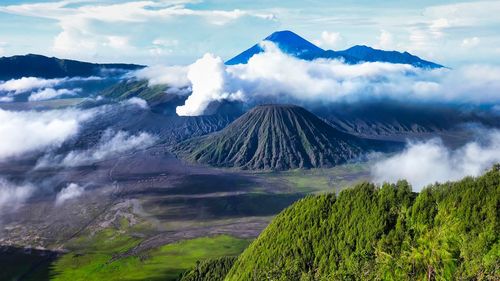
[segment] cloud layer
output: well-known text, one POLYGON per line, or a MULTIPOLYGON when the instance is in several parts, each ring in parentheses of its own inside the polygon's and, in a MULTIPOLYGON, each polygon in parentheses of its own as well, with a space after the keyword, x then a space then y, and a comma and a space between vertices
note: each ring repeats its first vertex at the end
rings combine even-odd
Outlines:
POLYGON ((482 132, 484 140, 480 141, 471 142, 456 150, 451 150, 446 147, 440 139, 433 139, 428 141, 409 143, 404 151, 386 159, 380 161, 373 165, 371 173, 374 181, 379 183, 386 182, 395 182, 400 179, 406 179, 411 183, 415 191, 420 191, 423 187, 436 182, 443 182, 461 179, 463 176, 477 176, 479 175, 496 163, 500 163, 500 131, 495 130, 486 133, 482 132))
POLYGON ((0 83, 0 91, 8 92, 12 92, 16 94, 42 88, 51 87, 55 86, 63 81, 63 79, 46 79, 34 77, 25 77, 18 79, 13 79, 0 83))
POLYGON ((79 88, 73 89, 58 89, 46 88, 42 90, 31 94, 28 99, 30 101, 40 101, 52 99, 61 97, 62 96, 72 96, 76 95, 82 91, 83 90, 79 88))
POLYGON ((150 83, 162 83, 171 84, 170 79, 175 76, 174 89, 191 87, 192 92, 183 106, 177 108, 177 114, 191 116, 202 115, 209 104, 214 101, 227 100, 236 100, 255 103, 262 99, 274 101, 324 103, 339 101, 356 101, 370 99, 383 99, 387 98, 406 101, 431 101, 467 104, 494 104, 500 101, 500 67, 484 65, 472 65, 454 70, 445 68, 429 70, 414 67, 410 65, 373 62, 350 65, 338 60, 323 60, 305 61, 284 54, 272 42, 262 42, 265 52, 253 56, 246 65, 225 66, 221 58, 211 54, 206 54, 187 68, 176 67, 164 68, 146 68, 139 77, 149 79, 150 83))
POLYGON ((147 1, 131 0, 111 3, 98 3, 94 1, 59 1, 17 4, 0 6, 0 12, 29 17, 48 19, 56 22, 58 27, 57 34, 52 41, 52 51, 63 56, 85 55, 91 57, 98 53, 105 53, 109 56, 114 56, 119 53, 118 57, 135 53, 141 53, 141 50, 153 50, 152 56, 169 50, 171 43, 178 40, 150 39, 149 46, 138 47, 133 40, 139 41, 143 44, 154 34, 158 35, 165 34, 164 26, 169 26, 168 34, 177 33, 176 26, 180 29, 188 25, 182 24, 186 19, 199 23, 198 27, 205 29, 209 26, 220 27, 239 20, 254 20, 267 22, 274 19, 274 14, 250 10, 236 9, 213 9, 205 7, 195 9, 191 6, 200 3, 196 0, 175 1, 151 0, 147 1))
POLYGON ((40 151, 48 148, 59 147, 66 140, 76 135, 82 123, 94 117, 99 112, 96 110, 81 110, 68 108, 63 110, 35 111, 11 111, 0 109, 0 161, 32 152, 40 151))
POLYGON ((13 209, 17 208, 29 198, 34 191, 34 187, 30 184, 17 185, 10 182, 3 178, 0 178, 0 212, 6 208, 13 209))
POLYGON ((155 66, 147 67, 139 70, 132 73, 132 75, 140 79, 146 79, 149 81, 149 85, 152 86, 166 84, 172 87, 179 88, 185 87, 190 84, 188 77, 187 78, 188 67, 184 66, 167 66, 157 65, 155 66))
POLYGON ((156 142, 157 138, 147 133, 143 132, 133 135, 123 131, 116 132, 110 129, 109 129, 104 132, 99 141, 94 147, 84 150, 75 150, 63 155, 54 155, 48 154, 41 158, 37 164, 37 168, 40 168, 53 166, 74 167, 91 164, 97 162, 128 152, 149 147, 156 142))
POLYGON ((103 77, 91 76, 89 77, 70 77, 51 79, 47 79, 35 77, 26 77, 4 81, 0 81, 0 102, 10 102, 14 101, 14 97, 21 94, 30 94, 28 101, 38 101, 58 98, 62 96, 74 96, 79 94, 83 91, 82 87, 89 81, 95 81, 104 79, 103 77))

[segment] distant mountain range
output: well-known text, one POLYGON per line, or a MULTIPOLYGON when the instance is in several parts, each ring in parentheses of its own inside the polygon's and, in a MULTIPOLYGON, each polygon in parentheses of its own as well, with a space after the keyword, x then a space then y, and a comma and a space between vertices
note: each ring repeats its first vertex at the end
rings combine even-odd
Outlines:
MULTIPOLYGON (((315 45, 289 30, 275 32, 262 41, 270 41, 274 43, 285 53, 298 58, 308 60, 312 60, 321 58, 326 59, 340 59, 350 64, 355 64, 363 62, 382 62, 408 64, 418 67, 431 69, 444 67, 436 63, 424 60, 407 52, 403 52, 378 50, 367 46, 362 46, 358 45, 342 51, 325 50, 315 45)), ((253 55, 260 53, 264 51, 258 43, 234 57, 225 62, 227 65, 246 64, 253 55)))
MULTIPOLYGON (((278 31, 265 38, 264 40, 273 42, 285 53, 298 58, 306 60, 312 60, 321 58, 326 59, 340 59, 350 64, 355 64, 363 62, 383 62, 408 64, 418 67, 431 69, 443 67, 442 65, 424 60, 407 52, 387 51, 374 49, 367 46, 355 46, 342 51, 325 50, 319 47, 290 31, 278 31)), ((49 79, 53 78, 70 77, 76 77, 101 76, 104 72, 119 71, 127 71, 140 69, 146 67, 142 65, 114 63, 104 64, 92 63, 66 59, 62 59, 33 54, 8 57, 0 57, 0 80, 18 79, 24 77, 37 77, 49 79)), ((227 65, 245 64, 254 55, 263 52, 262 46, 258 43, 233 58, 226 61, 227 65)))
POLYGON ((97 76, 102 75, 103 71, 124 71, 135 70, 145 67, 141 65, 129 64, 101 64, 62 59, 32 54, 20 55, 9 57, 0 57, 0 80, 17 79, 24 77, 38 77, 48 79, 66 77, 80 77, 97 76))
POLYGON ((383 148, 382 142, 362 139, 342 132, 332 127, 308 111, 301 107, 293 105, 262 105, 256 107, 243 115, 221 131, 201 137, 188 140, 177 145, 174 149, 178 155, 190 161, 220 167, 234 167, 253 170, 285 170, 299 168, 311 168, 330 167, 358 157, 370 150, 383 148))

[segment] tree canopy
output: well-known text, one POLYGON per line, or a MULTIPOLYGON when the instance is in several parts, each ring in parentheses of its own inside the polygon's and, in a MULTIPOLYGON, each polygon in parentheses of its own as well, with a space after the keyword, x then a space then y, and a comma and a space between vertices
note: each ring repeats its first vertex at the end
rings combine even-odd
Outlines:
POLYGON ((431 185, 417 194, 411 191, 411 186, 405 181, 379 186, 369 183, 364 183, 343 191, 339 195, 329 194, 310 196, 300 200, 279 214, 261 234, 238 258, 224 280, 499 280, 500 266, 499 218, 500 214, 500 164, 496 166, 481 177, 467 177, 460 181, 431 185))

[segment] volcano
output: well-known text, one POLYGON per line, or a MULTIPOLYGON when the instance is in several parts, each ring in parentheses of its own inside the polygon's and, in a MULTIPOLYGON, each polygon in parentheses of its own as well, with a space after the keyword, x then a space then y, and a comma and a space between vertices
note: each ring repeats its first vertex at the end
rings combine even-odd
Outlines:
POLYGON ((293 105, 262 105, 254 108, 233 122, 229 126, 218 132, 185 141, 174 146, 174 153, 188 161, 219 167, 234 167, 252 170, 285 170, 299 168, 311 168, 330 167, 358 157, 377 146, 378 142, 362 139, 342 132, 332 127, 308 111, 301 107, 293 105))

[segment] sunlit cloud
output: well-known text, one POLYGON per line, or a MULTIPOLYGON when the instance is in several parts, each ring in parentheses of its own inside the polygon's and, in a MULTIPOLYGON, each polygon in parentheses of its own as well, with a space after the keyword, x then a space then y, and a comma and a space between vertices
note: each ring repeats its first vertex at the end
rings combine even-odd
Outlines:
POLYGON ((40 151, 61 146, 66 140, 76 135, 82 123, 94 117, 99 112, 96 110, 80 110, 70 109, 42 111, 11 111, 0 109, 0 147, 0 161, 8 159, 12 157, 20 156, 27 153, 40 151))
POLYGON ((168 85, 175 79, 177 88, 191 88, 191 92, 184 105, 177 108, 178 115, 202 115, 211 102, 224 100, 243 101, 250 104, 265 100, 282 101, 304 103, 346 101, 350 102, 388 98, 396 100, 413 101, 427 101, 448 102, 462 104, 493 104, 500 101, 500 82, 497 78, 500 73, 500 67, 488 65, 469 65, 455 69, 442 68, 430 70, 414 67, 410 65, 373 62, 350 65, 338 60, 323 60, 305 61, 284 54, 272 42, 263 42, 265 52, 255 55, 245 64, 226 66, 220 57, 208 53, 188 67, 159 67, 147 68, 138 72, 140 78, 149 80, 151 84, 163 83, 168 85))
POLYGON ((478 176, 495 164, 500 162, 500 131, 496 130, 478 132, 481 136, 481 140, 471 142, 455 150, 447 148, 440 139, 434 139, 423 142, 410 142, 404 151, 388 158, 379 161, 372 166, 372 176, 373 180, 379 183, 388 182, 395 182, 401 179, 406 179, 411 183, 415 191, 420 191, 423 187, 436 182, 444 182, 458 180, 465 176, 478 176))

